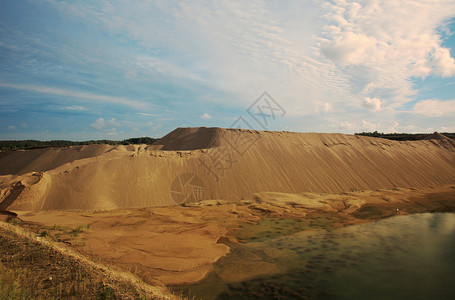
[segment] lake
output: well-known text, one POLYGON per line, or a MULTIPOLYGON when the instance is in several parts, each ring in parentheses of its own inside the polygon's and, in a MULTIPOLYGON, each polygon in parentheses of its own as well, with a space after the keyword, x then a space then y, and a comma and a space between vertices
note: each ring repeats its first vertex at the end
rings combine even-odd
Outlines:
POLYGON ((197 299, 392 299, 455 299, 455 213, 424 213, 405 216, 398 216, 374 222, 337 228, 330 226, 330 221, 322 217, 311 220, 302 220, 275 218, 268 218, 257 224, 246 225, 234 234, 243 242, 237 244, 227 243, 231 248, 231 253, 216 262, 212 273, 203 281, 193 285, 173 288, 177 293, 197 299))

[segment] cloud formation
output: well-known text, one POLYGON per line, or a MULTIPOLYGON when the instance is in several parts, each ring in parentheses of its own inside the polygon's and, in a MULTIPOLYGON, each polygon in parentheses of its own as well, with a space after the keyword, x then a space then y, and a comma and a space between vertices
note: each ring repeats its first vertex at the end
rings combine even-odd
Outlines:
POLYGON ((414 113, 426 116, 455 116, 455 100, 450 100, 442 101, 435 99, 431 99, 427 100, 424 100, 417 103, 414 107, 412 111, 414 113))
MULTIPOLYGON (((78 136, 93 135, 99 136, 114 128, 118 135, 132 131, 136 134, 164 134, 183 124, 198 126, 212 116, 200 113, 200 107, 218 117, 209 121, 215 126, 224 126, 243 113, 265 90, 287 111, 286 118, 273 124, 270 130, 316 131, 340 131, 350 133, 368 129, 425 131, 436 123, 428 119, 439 114, 442 119, 438 126, 449 128, 455 127, 454 119, 449 118, 454 90, 448 85, 442 93, 439 87, 455 78, 454 42, 452 21, 455 17, 455 0, 404 0, 400 1, 358 0, 303 1, 292 0, 281 3, 260 0, 244 1, 150 1, 131 3, 119 1, 69 1, 47 0, 46 5, 18 0, 6 3, 4 9, 11 17, 1 24, 3 49, 0 91, 0 118, 8 120, 5 124, 28 122, 34 125, 17 131, 45 130, 51 127, 51 134, 62 129, 55 126, 70 117, 73 124, 81 124, 78 136), (146 125, 150 118, 161 124, 146 125), (44 112, 49 118, 35 117, 44 112), (89 123, 92 130, 83 133, 89 123), (31 13, 24 17, 24 9, 31 13), (58 32, 48 28, 62 28, 58 32), (121 122, 109 117, 116 116, 121 122)), ((5 132, 12 132, 6 125, 2 125, 5 132)))
POLYGON ((366 97, 364 100, 364 102, 362 104, 363 107, 369 110, 376 112, 381 110, 381 103, 380 99, 376 98, 372 98, 366 97))
POLYGON ((195 1, 181 1, 178 6, 170 3, 142 3, 135 6, 116 4, 97 9, 94 4, 87 4, 50 1, 63 11, 70 11, 72 16, 103 25, 108 34, 132 36, 141 45, 155 49, 162 47, 169 49, 168 56, 144 55, 134 55, 134 63, 137 69, 125 71, 140 74, 141 70, 165 76, 199 82, 239 95, 239 99, 250 101, 265 87, 292 108, 291 113, 300 114, 313 111, 320 101, 340 109, 342 103, 347 110, 362 103, 366 97, 382 99, 383 107, 397 108, 409 101, 416 92, 413 86, 412 77, 455 76, 455 64, 448 49, 441 46, 442 38, 438 31, 450 17, 454 17, 455 1, 422 0, 386 1, 368 0, 362 1, 334 0, 325 2, 311 1, 304 4, 295 1, 279 6, 261 1, 204 3, 195 1), (300 95, 304 95, 315 101, 310 103, 300 95), (159 33, 150 30, 150 28, 161 28, 159 33), (319 12, 323 19, 313 13, 319 12))
POLYGON ((90 127, 94 129, 99 130, 103 129, 105 126, 105 120, 101 117, 97 119, 94 123, 90 124, 90 127))
POLYGON ((202 119, 211 119, 212 118, 208 113, 205 113, 199 117, 202 119))
POLYGON ((121 97, 117 97, 90 93, 77 91, 44 86, 29 85, 0 82, 0 87, 12 89, 31 91, 37 93, 56 95, 65 97, 76 98, 87 100, 103 102, 109 104, 118 104, 132 107, 137 108, 143 108, 146 106, 144 103, 137 101, 121 97))
POLYGON ((115 118, 111 118, 107 123, 108 126, 116 126, 116 127, 120 126, 119 120, 118 122, 115 118))
POLYGON ((65 107, 66 110, 77 111, 87 111, 89 110, 85 107, 77 105, 73 105, 75 106, 69 106, 65 107))
POLYGON ((437 1, 433 0, 413 1, 408 0, 400 1, 379 1, 375 0, 357 1, 349 1, 341 0, 326 2, 323 6, 327 11, 325 15, 328 22, 324 27, 323 35, 320 42, 321 53, 336 64, 335 65, 348 77, 356 96, 384 99, 384 105, 396 108, 409 101, 416 92, 411 79, 419 77, 438 76, 446 77, 455 76, 455 62, 448 49, 442 46, 442 36, 437 30, 445 26, 447 20, 454 17, 455 1, 437 1))
MULTIPOLYGON (((104 119, 105 118, 99 117, 95 122, 90 124, 90 127, 97 130, 100 130, 106 127, 116 127, 120 126, 120 122, 114 118, 112 118, 106 122, 104 119)), ((113 128, 111 129, 115 131, 115 128, 113 128)))

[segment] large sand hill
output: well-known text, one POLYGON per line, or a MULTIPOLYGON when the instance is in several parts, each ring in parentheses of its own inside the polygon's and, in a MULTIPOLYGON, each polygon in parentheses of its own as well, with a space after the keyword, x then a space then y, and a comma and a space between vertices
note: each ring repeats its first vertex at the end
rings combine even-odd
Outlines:
POLYGON ((175 205, 175 194, 170 193, 171 184, 176 177, 184 173, 195 174, 203 187, 200 199, 220 199, 233 201, 255 197, 260 193, 276 193, 301 194, 306 192, 323 193, 338 193, 347 191, 421 187, 428 187, 455 183, 455 143, 449 139, 436 139, 400 142, 368 137, 337 134, 270 132, 214 128, 178 128, 152 145, 118 146, 96 145, 23 151, 18 151, 0 157, 0 208, 18 211, 72 209, 106 209, 126 207, 146 207, 175 205))

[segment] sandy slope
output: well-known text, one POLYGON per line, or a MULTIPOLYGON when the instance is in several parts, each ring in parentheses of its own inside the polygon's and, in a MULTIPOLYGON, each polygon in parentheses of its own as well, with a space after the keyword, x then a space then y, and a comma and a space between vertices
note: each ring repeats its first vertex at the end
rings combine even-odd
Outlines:
MULTIPOLYGON (((203 199, 239 200, 254 197, 254 193, 266 192, 300 194, 305 192, 336 193, 347 191, 436 186, 455 183, 455 144, 452 140, 440 139, 400 142, 361 136, 334 134, 270 132, 213 128, 178 128, 151 146, 89 146, 15 152, 0 158, 0 183, 2 206, 11 210, 31 210, 78 209, 163 206, 175 204, 171 197, 170 188, 174 178, 183 173, 195 173, 203 182, 203 199)), ((183 186, 182 193, 191 193, 193 187, 183 186)))

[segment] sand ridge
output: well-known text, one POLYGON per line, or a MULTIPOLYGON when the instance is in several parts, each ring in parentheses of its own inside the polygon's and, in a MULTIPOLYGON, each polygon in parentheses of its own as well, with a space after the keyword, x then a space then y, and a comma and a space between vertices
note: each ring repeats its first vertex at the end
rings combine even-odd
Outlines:
POLYGON ((252 194, 265 192, 298 194, 307 192, 318 193, 336 193, 363 190, 438 186, 455 182, 455 143, 449 139, 435 139, 419 141, 394 141, 371 137, 336 134, 277 132, 202 127, 198 128, 178 128, 150 146, 144 145, 116 146, 96 145, 23 151, 14 152, 0 158, 0 197, 4 207, 13 210, 98 209, 111 209, 125 207, 149 207, 175 205, 170 193, 171 182, 182 173, 192 173, 201 178, 203 185, 202 199, 219 199, 234 201, 249 198, 252 194), (25 187, 19 193, 19 186, 25 187))

